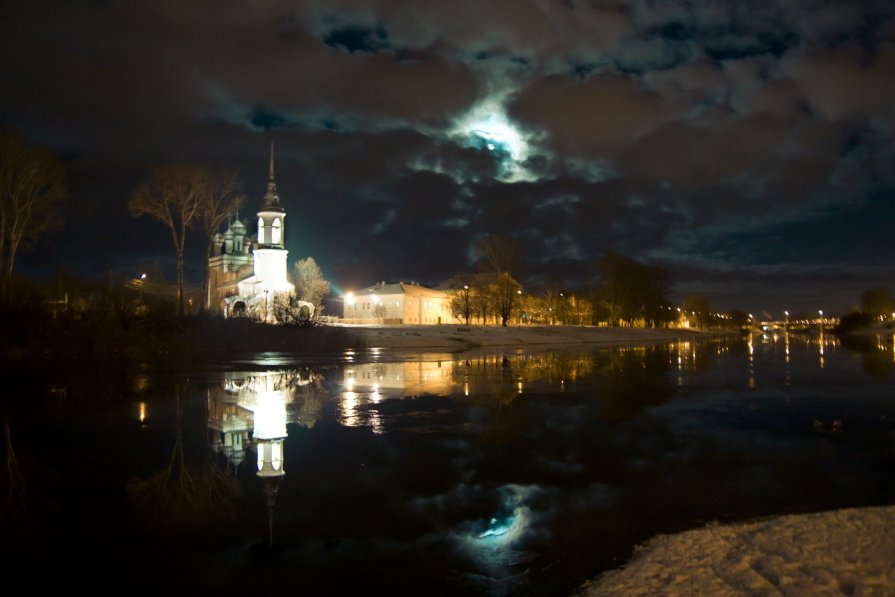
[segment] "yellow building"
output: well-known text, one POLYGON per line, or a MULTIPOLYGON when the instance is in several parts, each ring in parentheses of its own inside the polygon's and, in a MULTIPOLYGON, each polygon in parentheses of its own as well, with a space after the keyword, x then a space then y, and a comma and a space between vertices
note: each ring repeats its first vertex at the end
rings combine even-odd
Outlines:
POLYGON ((414 283, 405 283, 389 284, 381 283, 345 295, 343 318, 349 323, 433 325, 444 324, 454 324, 459 321, 452 315, 451 306, 452 297, 449 293, 424 287, 414 283))

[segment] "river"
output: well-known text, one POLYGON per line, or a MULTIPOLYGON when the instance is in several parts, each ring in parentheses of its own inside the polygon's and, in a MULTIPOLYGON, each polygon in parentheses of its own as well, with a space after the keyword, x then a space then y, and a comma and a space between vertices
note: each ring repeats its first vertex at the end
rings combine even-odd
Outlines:
POLYGON ((650 537, 718 522, 895 502, 895 356, 889 336, 846 347, 835 336, 775 334, 732 339, 617 348, 408 353, 373 350, 313 358, 274 353, 180 370, 143 365, 10 374, 2 412, 8 465, 2 477, 5 564, 35 592, 63 589, 135 594, 169 590, 203 594, 242 592, 324 595, 373 591, 386 594, 569 595, 585 580, 621 565, 650 537))

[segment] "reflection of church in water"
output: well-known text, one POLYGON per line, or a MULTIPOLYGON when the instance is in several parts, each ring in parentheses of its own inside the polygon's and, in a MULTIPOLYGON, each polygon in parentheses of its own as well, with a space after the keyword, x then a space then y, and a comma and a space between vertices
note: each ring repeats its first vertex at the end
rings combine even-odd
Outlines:
POLYGON ((208 394, 208 419, 207 424, 213 449, 225 456, 229 464, 237 470, 245 460, 248 452, 255 452, 255 473, 262 481, 266 496, 272 536, 272 518, 280 482, 285 475, 284 444, 287 437, 287 424, 295 420, 291 409, 297 389, 314 382, 315 373, 283 372, 263 372, 244 374, 229 374, 222 387, 210 388, 208 394))
POLYGON ((213 236, 214 249, 208 263, 210 280, 209 289, 209 307, 226 315, 250 315, 271 321, 271 307, 276 300, 288 300, 295 295, 295 286, 288 281, 287 252, 285 248, 285 211, 281 205, 274 177, 274 153, 272 143, 267 190, 257 216, 257 235, 250 236, 244 223, 237 217, 223 234, 217 233, 213 236))

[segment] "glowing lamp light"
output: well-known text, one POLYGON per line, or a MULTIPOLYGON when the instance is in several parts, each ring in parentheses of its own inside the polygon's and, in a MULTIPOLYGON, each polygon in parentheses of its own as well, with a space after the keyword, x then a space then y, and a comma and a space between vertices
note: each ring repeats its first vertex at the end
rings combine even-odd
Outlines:
POLYGON ((355 298, 353 294, 354 293, 348 292, 344 297, 345 303, 350 306, 354 306, 355 304, 355 298))

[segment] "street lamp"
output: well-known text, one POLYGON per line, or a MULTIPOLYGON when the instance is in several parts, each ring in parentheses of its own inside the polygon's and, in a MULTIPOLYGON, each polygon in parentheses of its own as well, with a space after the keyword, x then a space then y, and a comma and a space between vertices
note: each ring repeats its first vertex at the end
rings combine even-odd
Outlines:
POLYGON ((469 286, 465 284, 464 287, 464 315, 467 327, 469 325, 470 321, 469 295, 469 286))
POLYGON ((785 322, 784 329, 788 331, 789 320, 789 316, 790 314, 788 310, 784 311, 785 318, 785 322))

